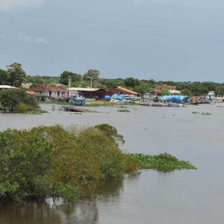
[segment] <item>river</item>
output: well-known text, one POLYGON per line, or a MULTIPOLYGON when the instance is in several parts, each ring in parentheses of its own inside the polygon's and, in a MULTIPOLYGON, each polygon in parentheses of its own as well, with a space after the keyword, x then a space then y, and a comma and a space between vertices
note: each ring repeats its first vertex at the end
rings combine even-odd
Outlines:
POLYGON ((190 224, 224 224, 224 142, 223 138, 224 128, 224 104, 214 105, 189 106, 182 108, 167 108, 136 106, 129 106, 130 113, 117 112, 118 107, 109 107, 89 108, 99 113, 83 113, 83 114, 59 111, 59 106, 52 112, 52 105, 42 105, 42 109, 50 111, 42 115, 8 114, 0 114, 0 131, 10 128, 24 129, 42 125, 50 125, 59 124, 66 128, 73 126, 80 128, 102 123, 107 123, 116 127, 125 138, 126 142, 122 148, 123 151, 132 153, 139 152, 147 154, 158 154, 166 151, 180 159, 189 161, 199 169, 195 170, 185 170, 163 173, 151 170, 143 170, 139 175, 127 176, 121 181, 112 182, 104 186, 95 200, 86 200, 76 203, 64 203, 59 200, 53 201, 49 198, 43 203, 10 204, 0 209, 0 224, 101 224, 190 224), (193 111, 213 113, 211 115, 192 114, 193 111))

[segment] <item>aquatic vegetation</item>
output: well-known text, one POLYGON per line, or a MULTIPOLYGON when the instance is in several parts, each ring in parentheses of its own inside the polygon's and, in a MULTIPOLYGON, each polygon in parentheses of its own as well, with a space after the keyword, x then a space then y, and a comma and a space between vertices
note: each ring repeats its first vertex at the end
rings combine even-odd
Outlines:
POLYGON ((208 112, 202 112, 201 115, 212 115, 212 113, 208 112))
POLYGON ((193 111, 192 114, 196 114, 205 115, 212 115, 212 113, 208 112, 201 112, 193 111))
POLYGON ((116 112, 130 112, 130 110, 126 109, 121 109, 116 112))
POLYGON ((48 111, 42 110, 33 110, 35 111, 30 111, 26 113, 29 114, 35 114, 40 115, 44 113, 48 113, 48 111))
POLYGON ((175 157, 167 153, 162 153, 164 154, 154 155, 135 154, 130 154, 139 161, 140 167, 142 169, 153 169, 159 171, 167 172, 172 171, 178 169, 197 169, 191 163, 187 161, 179 160, 175 157))

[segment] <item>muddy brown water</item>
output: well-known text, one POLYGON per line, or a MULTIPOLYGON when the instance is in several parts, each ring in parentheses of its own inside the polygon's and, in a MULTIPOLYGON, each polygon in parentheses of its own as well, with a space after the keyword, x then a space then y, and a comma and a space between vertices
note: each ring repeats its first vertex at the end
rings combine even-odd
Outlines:
POLYGON ((96 199, 81 201, 77 203, 65 203, 59 199, 54 201, 49 199, 42 203, 30 203, 18 204, 12 203, 0 208, 0 224, 90 224, 114 224, 118 223, 129 224, 166 224, 213 224, 224 224, 224 107, 212 105, 188 106, 184 108, 162 108, 138 106, 134 107, 128 107, 130 113, 117 112, 118 107, 108 107, 90 108, 100 113, 85 113, 81 114, 58 111, 59 105, 54 112, 51 105, 42 105, 43 109, 50 112, 42 115, 0 114, 0 131, 10 128, 21 129, 35 127, 41 125, 50 125, 59 124, 66 128, 73 126, 80 128, 102 123, 108 123, 116 127, 120 133, 124 135, 126 142, 122 148, 123 152, 139 152, 149 154, 158 154, 164 152, 170 153, 181 159, 188 160, 196 166, 198 170, 182 170, 164 174, 153 170, 142 170, 140 175, 126 176, 122 181, 111 182, 104 186, 96 199), (213 113, 211 115, 192 114, 193 111, 213 113))

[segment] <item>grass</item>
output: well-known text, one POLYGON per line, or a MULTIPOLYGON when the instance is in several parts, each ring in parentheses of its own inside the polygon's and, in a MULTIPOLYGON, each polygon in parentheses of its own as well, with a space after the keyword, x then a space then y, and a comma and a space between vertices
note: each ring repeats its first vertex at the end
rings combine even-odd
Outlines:
POLYGON ((130 110, 126 109, 121 109, 116 112, 130 112, 130 110))
POLYGON ((192 114, 200 114, 200 112, 194 111, 193 110, 192 114))
POLYGON ((173 171, 177 169, 177 170, 184 169, 196 169, 196 167, 191 164, 191 163, 187 161, 179 160, 175 157, 167 153, 163 153, 163 154, 156 155, 152 155, 134 154, 130 154, 139 161, 140 165, 140 169, 153 169, 158 171, 167 172, 173 171))

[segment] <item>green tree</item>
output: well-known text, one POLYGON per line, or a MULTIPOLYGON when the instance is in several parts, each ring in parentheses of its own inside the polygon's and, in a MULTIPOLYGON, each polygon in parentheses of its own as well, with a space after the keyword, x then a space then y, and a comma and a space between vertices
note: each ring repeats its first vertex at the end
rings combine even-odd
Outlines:
POLYGON ((76 83, 81 81, 81 75, 71 72, 68 71, 64 71, 60 76, 60 83, 66 85, 68 85, 69 79, 70 78, 72 83, 76 83))
POLYGON ((149 86, 150 85, 145 82, 141 81, 140 84, 141 85, 136 86, 134 89, 134 91, 138 92, 142 97, 146 92, 151 92, 154 90, 149 86))
POLYGON ((4 70, 0 69, 0 85, 3 85, 8 84, 8 79, 7 72, 4 70))
POLYGON ((181 94, 185 96, 192 96, 192 94, 190 90, 188 89, 183 89, 182 91, 181 89, 181 94))
POLYGON ((125 79, 124 78, 124 83, 126 87, 130 87, 133 88, 140 85, 140 81, 137 79, 131 78, 133 77, 129 77, 125 79))
POLYGON ((83 79, 86 80, 91 80, 91 88, 93 85, 92 83, 93 81, 98 79, 100 74, 100 71, 96 69, 90 69, 83 75, 83 79))
POLYGON ((23 70, 21 64, 17 63, 13 63, 13 64, 7 66, 7 70, 8 80, 9 84, 13 86, 20 87, 22 83, 25 79, 26 75, 25 71, 23 70))
POLYGON ((32 83, 31 87, 34 88, 45 84, 44 79, 42 77, 38 76, 33 76, 30 80, 31 84, 32 83))
POLYGON ((164 89, 161 89, 160 94, 162 96, 166 95, 170 95, 170 91, 166 88, 162 88, 164 89))

